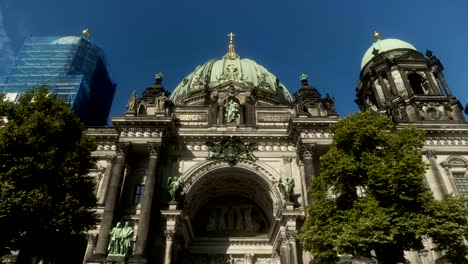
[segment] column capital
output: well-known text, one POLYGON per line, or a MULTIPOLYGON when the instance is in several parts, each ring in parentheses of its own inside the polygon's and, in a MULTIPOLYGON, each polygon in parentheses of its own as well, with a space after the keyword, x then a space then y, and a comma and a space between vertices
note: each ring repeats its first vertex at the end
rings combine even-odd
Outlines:
POLYGON ((128 151, 130 147, 130 143, 128 142, 118 142, 116 146, 117 157, 118 156, 123 156, 125 157, 128 153, 128 151))
POLYGON ((168 240, 173 241, 175 236, 175 230, 166 230, 164 231, 165 235, 167 241, 168 240))
POLYGON ((106 155, 105 158, 106 162, 111 163, 112 163, 113 160, 115 156, 111 155, 106 155))
POLYGON ((160 143, 148 142, 149 157, 154 156, 158 157, 160 154, 162 147, 162 145, 160 143))
POLYGON ((436 159, 437 157, 437 152, 434 150, 427 150, 423 151, 423 154, 429 159, 436 159))
POLYGON ((298 157, 302 160, 305 158, 313 158, 313 157, 315 150, 315 143, 311 143, 307 144, 302 142, 302 140, 299 140, 296 148, 298 157))

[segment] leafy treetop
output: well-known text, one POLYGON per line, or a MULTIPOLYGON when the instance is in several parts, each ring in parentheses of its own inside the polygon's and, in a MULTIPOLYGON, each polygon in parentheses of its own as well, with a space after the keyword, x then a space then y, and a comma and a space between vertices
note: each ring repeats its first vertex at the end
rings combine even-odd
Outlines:
POLYGON ((313 198, 313 204, 307 208, 307 218, 299 236, 304 248, 320 258, 321 263, 335 263, 338 259, 337 254, 344 254, 375 258, 381 263, 392 263, 405 262, 404 250, 420 250, 424 248, 422 240, 430 238, 446 253, 448 258, 457 263, 464 263, 467 250, 462 240, 468 229, 468 211, 463 199, 448 196, 441 200, 435 200, 423 181, 427 165, 423 162, 421 151, 424 139, 424 132, 414 127, 396 130, 389 118, 377 114, 365 112, 351 115, 332 128, 334 140, 329 152, 321 157, 321 174, 313 180, 310 192, 313 198))

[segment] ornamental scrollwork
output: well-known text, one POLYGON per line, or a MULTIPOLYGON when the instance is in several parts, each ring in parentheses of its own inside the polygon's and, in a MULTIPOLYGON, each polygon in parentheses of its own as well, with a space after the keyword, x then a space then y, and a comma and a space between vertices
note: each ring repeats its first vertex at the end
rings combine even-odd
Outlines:
POLYGON ((242 160, 256 161, 258 159, 254 156, 253 152, 256 146, 256 143, 244 143, 237 137, 231 137, 218 142, 207 142, 206 145, 208 146, 209 154, 207 160, 221 160, 225 161, 231 165, 231 166, 236 164, 242 160))

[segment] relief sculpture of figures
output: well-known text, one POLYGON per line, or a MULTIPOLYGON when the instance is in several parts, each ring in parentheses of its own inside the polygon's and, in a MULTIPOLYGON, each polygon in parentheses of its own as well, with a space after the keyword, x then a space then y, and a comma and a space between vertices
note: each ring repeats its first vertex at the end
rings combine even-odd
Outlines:
POLYGON ((183 185, 183 178, 179 176, 173 176, 169 178, 168 186, 170 195, 171 197, 171 201, 175 202, 178 197, 183 185))
POLYGON ((232 99, 227 103, 226 108, 226 112, 225 116, 227 124, 228 123, 235 122, 237 119, 239 112, 239 104, 233 100, 232 99))
POLYGON ((294 180, 293 178, 287 178, 285 179, 280 179, 278 183, 278 187, 280 190, 284 198, 287 202, 293 202, 294 198, 294 189, 295 185, 294 180))

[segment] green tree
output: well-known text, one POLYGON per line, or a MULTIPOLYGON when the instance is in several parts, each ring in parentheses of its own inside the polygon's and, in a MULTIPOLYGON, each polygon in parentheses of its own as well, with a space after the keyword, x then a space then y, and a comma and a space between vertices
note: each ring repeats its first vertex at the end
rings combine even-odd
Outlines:
POLYGON ((36 90, 27 92, 21 96, 16 104, 6 101, 2 95, 0 99, 0 116, 7 119, 0 128, 0 248, 5 254, 12 250, 19 250, 45 260, 52 258, 58 252, 56 247, 82 236, 84 231, 94 227, 98 219, 92 209, 95 205, 94 180, 84 175, 95 165, 91 153, 95 148, 94 139, 83 134, 84 126, 74 114, 67 103, 48 92, 47 87, 43 86, 36 90))
POLYGON ((423 180, 426 170, 426 165, 423 161, 421 151, 424 139, 424 131, 413 127, 397 130, 389 119, 381 115, 370 113, 357 113, 344 119, 331 129, 334 134, 334 140, 329 152, 321 158, 321 174, 313 180, 310 192, 313 198, 313 204, 307 208, 307 219, 300 232, 299 237, 305 249, 319 257, 322 263, 335 263, 338 259, 337 254, 347 254, 355 256, 374 257, 381 263, 392 263, 405 262, 404 250, 423 250, 423 239, 432 238, 454 263, 464 263, 467 250, 462 240, 468 230, 468 210, 463 199, 449 196, 440 201, 434 199, 430 191, 424 184, 423 180))

